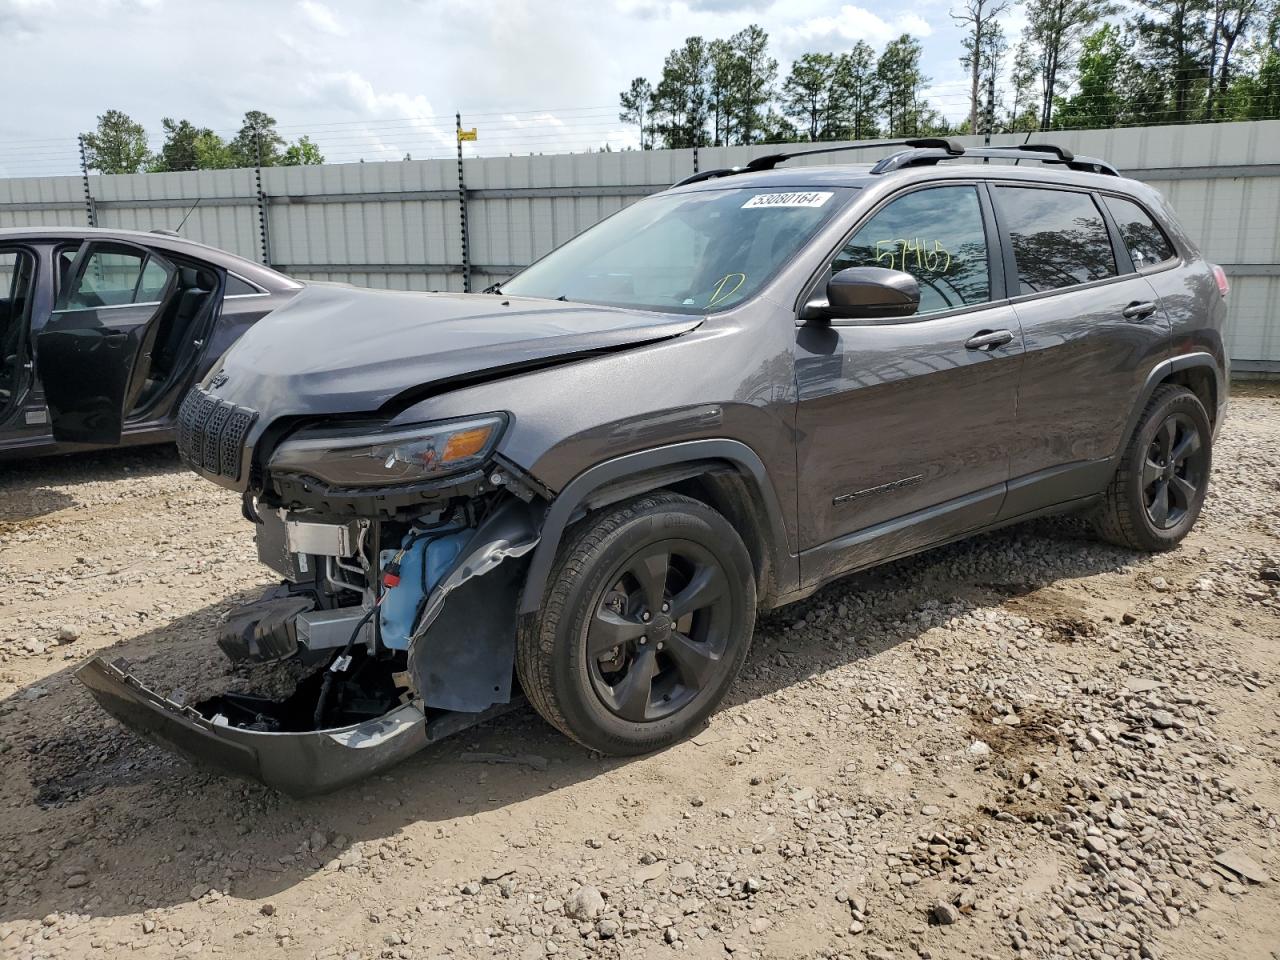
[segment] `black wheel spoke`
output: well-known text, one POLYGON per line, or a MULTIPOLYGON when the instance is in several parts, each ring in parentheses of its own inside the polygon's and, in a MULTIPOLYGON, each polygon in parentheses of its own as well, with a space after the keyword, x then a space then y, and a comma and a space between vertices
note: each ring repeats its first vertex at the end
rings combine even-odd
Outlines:
POLYGON ((1148 488, 1163 476, 1164 471, 1161 465, 1148 458, 1144 462, 1142 472, 1142 486, 1144 490, 1148 488))
POLYGON ((1187 429, 1184 434, 1183 438, 1172 450, 1170 460, 1178 465, 1200 449, 1201 443, 1199 432, 1194 429, 1187 429))
POLYGON ((718 668, 720 657, 711 651, 708 644, 696 642, 686 635, 678 632, 672 632, 665 648, 675 662, 685 686, 698 690, 714 677, 718 668))
POLYGON ((650 613, 660 610, 665 597, 666 582, 670 566, 670 555, 665 551, 656 551, 639 558, 631 567, 630 572, 635 578, 640 588, 644 605, 650 613))
POLYGON ((1167 463, 1173 448, 1176 434, 1176 423, 1171 417, 1163 423, 1156 437, 1160 460, 1167 463))
POLYGON ((648 719, 649 706, 652 695, 653 680, 657 673, 657 660, 655 651, 651 648, 646 648, 639 651, 629 665, 626 675, 612 689, 616 712, 623 718, 633 722, 642 722, 648 719))
POLYGON ((679 714, 692 702, 718 687, 733 662, 726 653, 734 625, 735 587, 713 551, 695 539, 658 536, 642 544, 611 571, 586 625, 586 658, 591 683, 602 705, 613 715, 631 723, 654 723, 679 714))
POLYGON ((1170 506, 1169 482, 1161 479, 1154 487, 1153 499, 1149 511, 1152 521, 1159 525, 1164 525, 1168 519, 1170 506))
POLYGON ((721 597, 727 586, 723 575, 718 566, 704 565, 697 568, 689 582, 671 601, 671 620, 678 620, 689 614, 708 606, 721 597))
POLYGON ((1196 494, 1196 487, 1188 480, 1179 476, 1174 476, 1171 481, 1169 487, 1174 504, 1180 512, 1188 509, 1192 503, 1196 494))
POLYGON ((588 627, 587 646, 588 654, 593 657, 599 657, 611 653, 614 648, 623 646, 644 634, 646 627, 643 623, 629 619, 607 608, 601 607, 597 610, 588 627))

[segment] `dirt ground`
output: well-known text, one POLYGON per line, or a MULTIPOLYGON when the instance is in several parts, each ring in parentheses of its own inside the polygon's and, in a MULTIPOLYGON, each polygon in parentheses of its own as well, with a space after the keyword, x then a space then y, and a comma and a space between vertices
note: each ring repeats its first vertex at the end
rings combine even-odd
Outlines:
POLYGON ((589 755, 524 709, 436 746, 380 778, 304 803, 198 771, 129 735, 99 710, 71 672, 93 652, 127 657, 164 692, 235 680, 210 638, 219 617, 268 582, 234 496, 182 470, 169 447, 0 467, 0 957, 224 956, 281 958, 662 957, 858 958, 1089 957, 1280 960, 1280 392, 1239 387, 1218 443, 1211 495, 1199 526, 1178 551, 1148 558, 1097 544, 1077 520, 1040 521, 946 548, 833 585, 808 601, 763 617, 748 665, 726 704, 695 739, 653 756, 623 761, 589 755))

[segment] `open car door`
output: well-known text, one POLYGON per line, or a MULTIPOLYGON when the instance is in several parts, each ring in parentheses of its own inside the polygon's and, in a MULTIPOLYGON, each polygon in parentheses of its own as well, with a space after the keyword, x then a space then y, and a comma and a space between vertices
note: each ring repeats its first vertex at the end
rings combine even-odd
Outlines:
POLYGON ((146 383, 158 322, 175 292, 178 271, 175 265, 144 247, 116 241, 90 241, 81 246, 58 293, 55 309, 36 341, 37 371, 44 388, 54 437, 57 441, 108 444, 119 443, 124 421, 146 383))

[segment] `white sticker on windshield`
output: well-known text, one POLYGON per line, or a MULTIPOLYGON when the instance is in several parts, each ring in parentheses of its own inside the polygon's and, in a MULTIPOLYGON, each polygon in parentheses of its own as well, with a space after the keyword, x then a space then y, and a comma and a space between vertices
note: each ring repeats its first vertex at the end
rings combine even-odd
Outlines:
POLYGON ((833 196, 832 192, 811 192, 793 192, 758 194, 752 197, 742 205, 742 209, 774 207, 821 207, 833 196))

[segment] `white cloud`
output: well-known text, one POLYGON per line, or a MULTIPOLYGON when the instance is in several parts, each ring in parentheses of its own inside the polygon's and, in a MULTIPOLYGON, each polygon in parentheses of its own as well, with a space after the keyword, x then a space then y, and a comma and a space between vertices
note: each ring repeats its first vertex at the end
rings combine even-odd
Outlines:
POLYGON ((320 31, 335 36, 345 36, 347 31, 330 8, 317 0, 301 0, 297 5, 298 10, 311 26, 320 31))
POLYGON ((282 135, 291 140, 309 134, 332 161, 398 156, 451 156, 455 150, 454 111, 480 134, 467 155, 543 152, 635 145, 635 130, 618 121, 618 94, 638 75, 657 81, 665 55, 688 36, 727 37, 754 22, 768 32, 782 79, 795 56, 809 50, 846 50, 859 38, 879 48, 904 30, 925 38, 922 68, 938 87, 960 82, 960 34, 946 14, 950 0, 923 0, 911 7, 865 7, 867 0, 508 0, 499 5, 465 0, 390 0, 361 4, 322 0, 218 0, 216 17, 204 6, 172 0, 0 0, 0 79, 23 91, 0 112, 0 139, 10 173, 74 173, 79 167, 74 137, 110 108, 133 116, 158 141, 162 116, 180 117, 233 136, 246 109, 261 109, 278 119, 282 135), (174 38, 199 36, 201 48, 218 52, 193 71, 190 46, 174 38), (266 42, 245 44, 246 23, 266 42))
POLYGON ((784 27, 777 35, 781 45, 789 54, 812 50, 843 50, 861 39, 878 48, 903 33, 909 33, 919 38, 928 37, 933 31, 929 23, 915 13, 900 14, 888 20, 862 7, 845 4, 836 14, 816 16, 795 26, 784 27))

